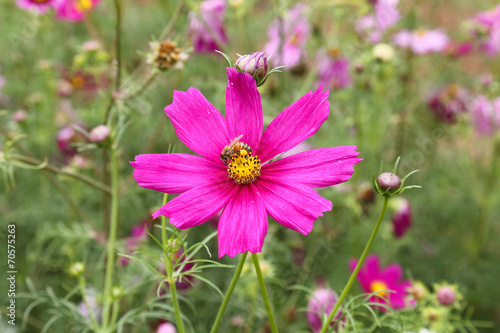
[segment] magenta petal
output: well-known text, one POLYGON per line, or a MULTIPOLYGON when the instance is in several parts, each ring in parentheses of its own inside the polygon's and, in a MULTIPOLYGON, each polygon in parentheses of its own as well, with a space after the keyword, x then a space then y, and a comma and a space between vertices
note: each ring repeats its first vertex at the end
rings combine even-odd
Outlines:
POLYGON ((230 199, 234 194, 238 188, 229 178, 226 182, 195 187, 177 197, 162 207, 152 215, 154 219, 161 215, 170 217, 170 223, 181 229, 193 227, 201 224, 205 222, 225 206, 230 199))
POLYGON ((332 209, 332 203, 322 197, 315 191, 311 188, 298 183, 284 182, 275 182, 271 179, 267 179, 264 175, 261 175, 258 181, 254 183, 257 189, 264 199, 264 203, 268 214, 285 227, 299 232, 305 235, 309 234, 313 227, 313 223, 319 216, 323 216, 323 212, 328 211, 332 209))
POLYGON ((228 78, 226 96, 226 113, 228 133, 231 139, 240 135, 244 135, 240 141, 249 144, 254 151, 256 151, 262 135, 263 123, 263 117, 261 99, 260 94, 257 89, 255 80, 251 75, 244 73, 239 73, 235 68, 227 68, 228 78))
POLYGON ((315 134, 324 121, 328 118, 329 110, 329 102, 327 99, 330 91, 322 92, 322 85, 314 92, 309 92, 279 114, 270 124, 267 128, 264 133, 257 153, 262 163, 266 162, 281 153, 285 152, 294 147, 301 142, 315 134))
POLYGON ((195 88, 191 88, 186 92, 174 91, 173 103, 164 108, 167 115, 171 120, 179 139, 194 152, 215 162, 219 161, 219 157, 224 147, 228 144, 230 140, 227 132, 225 119, 215 107, 195 88))
POLYGON ((397 264, 392 264, 388 266, 387 266, 384 271, 382 275, 382 279, 387 282, 392 284, 393 283, 398 283, 399 281, 403 276, 403 272, 401 267, 397 264))
POLYGON ((253 185, 239 186, 239 190, 231 201, 227 205, 223 212, 219 221, 218 229, 219 259, 226 254, 233 257, 240 253, 248 251, 255 253, 261 252, 265 236, 266 236, 268 227, 268 219, 262 198, 253 185))
POLYGON ((314 187, 322 187, 334 185, 344 182, 350 179, 353 173, 353 165, 359 163, 362 159, 356 157, 359 153, 355 151, 355 146, 340 147, 316 149, 307 151, 290 156, 262 166, 263 173, 268 178, 279 181, 286 180, 300 183, 307 186, 314 187))
POLYGON ((134 177, 139 186, 167 193, 181 193, 189 190, 197 186, 224 182, 228 178, 226 168, 220 163, 216 163, 197 156, 185 154, 147 154, 136 156, 135 161, 130 163, 135 168, 134 173, 134 177))

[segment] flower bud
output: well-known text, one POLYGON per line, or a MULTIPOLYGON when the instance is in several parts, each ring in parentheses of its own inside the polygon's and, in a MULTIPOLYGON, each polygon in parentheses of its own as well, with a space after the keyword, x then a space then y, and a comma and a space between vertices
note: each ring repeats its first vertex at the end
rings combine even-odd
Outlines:
POLYGON ((28 116, 27 112, 23 110, 18 110, 12 114, 12 120, 18 123, 20 123, 24 121, 28 116))
POLYGON ((377 183, 382 191, 383 192, 388 191, 390 195, 391 194, 398 190, 400 188, 401 184, 401 179, 396 175, 392 173, 388 172, 383 172, 385 173, 380 174, 377 179, 377 183))
POLYGON ((412 285, 412 287, 408 289, 408 291, 413 297, 417 302, 423 300, 426 296, 428 293, 427 289, 422 282, 414 282, 412 285))
POLYGON ((241 72, 250 74, 255 78, 261 80, 266 76, 268 68, 266 55, 262 52, 255 52, 250 54, 241 56, 236 62, 237 69, 241 72))
POLYGON ((100 143, 102 142, 108 138, 110 134, 110 128, 105 125, 99 125, 91 130, 89 135, 90 139, 91 142, 96 143, 100 143))
POLYGON ((436 292, 438 302, 442 305, 448 306, 453 304, 455 301, 457 297, 455 290, 450 286, 443 286, 438 289, 437 294, 436 292))
MULTIPOLYGON (((322 288, 314 291, 309 300, 307 308, 307 318, 308 322, 311 327, 313 332, 320 332, 322 325, 322 320, 323 316, 328 315, 332 310, 337 302, 338 298, 335 292, 332 289, 322 288)), ((336 318, 337 320, 341 315, 340 311, 336 318)), ((331 322, 333 323, 335 320, 331 322)))
POLYGON ((78 277, 82 275, 84 273, 85 269, 85 265, 81 262, 77 262, 73 264, 72 264, 69 269, 69 274, 74 277, 78 277))
POLYGON ((112 288, 111 293, 112 297, 114 300, 118 300, 122 298, 124 296, 124 292, 123 288, 119 286, 116 286, 112 288))
POLYGON ((167 322, 160 324, 157 329, 156 333, 177 333, 175 326, 171 323, 170 322, 167 322))

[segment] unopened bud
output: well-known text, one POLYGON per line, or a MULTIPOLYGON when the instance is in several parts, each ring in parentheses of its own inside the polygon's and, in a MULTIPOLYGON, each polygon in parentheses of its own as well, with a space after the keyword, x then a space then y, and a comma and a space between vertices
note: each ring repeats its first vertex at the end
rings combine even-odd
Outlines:
POLYGON ((377 179, 377 183, 382 191, 391 194, 398 190, 400 188, 401 184, 401 179, 396 175, 392 173, 387 172, 383 172, 385 173, 380 174, 377 179))
POLYGON ((437 298, 438 302, 442 305, 448 306, 453 304, 455 301, 457 297, 455 290, 450 286, 443 286, 438 289, 437 293, 437 298))
POLYGON ((268 68, 266 55, 262 52, 255 52, 250 54, 241 56, 236 62, 236 65, 240 72, 247 73, 253 76, 254 78, 262 80, 266 76, 268 68))
POLYGON ((108 138, 110 134, 110 130, 108 126, 104 125, 99 125, 91 130, 89 136, 91 142, 96 143, 100 143, 107 139, 108 138))
POLYGON ((380 44, 375 45, 372 52, 374 58, 375 58, 380 61, 385 62, 390 61, 393 59, 394 55, 394 49, 388 44, 382 43, 378 43, 380 44))
POLYGON ((74 277, 78 277, 82 275, 84 273, 85 269, 85 265, 81 262, 77 262, 73 264, 72 264, 69 269, 69 274, 74 277))

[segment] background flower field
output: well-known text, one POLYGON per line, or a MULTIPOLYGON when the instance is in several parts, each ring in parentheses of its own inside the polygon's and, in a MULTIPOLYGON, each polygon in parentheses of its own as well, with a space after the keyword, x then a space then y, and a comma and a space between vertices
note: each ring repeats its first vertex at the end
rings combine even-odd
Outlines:
MULTIPOLYGON (((279 329, 283 332, 320 332, 308 311, 314 290, 333 289, 336 296, 326 293, 325 303, 335 303, 352 273, 352 260, 358 260, 377 220, 385 198, 374 191, 373 181, 382 171, 390 171, 399 156, 399 177, 418 169, 405 183, 423 186, 392 197, 370 252, 380 261, 380 271, 397 262, 406 280, 430 293, 420 304, 413 290, 403 290, 406 305, 390 312, 376 305, 354 307, 380 298, 377 290, 364 290, 361 281, 350 291, 344 311, 348 332, 423 332, 423 328, 436 332, 495 332, 500 324, 500 242, 500 194, 498 189, 500 173, 500 5, 494 1, 342 1, 172 1, 164 0, 63 2, 41 14, 35 2, 0 0, 0 167, 3 176, 0 202, 2 250, 1 309, 0 332, 79 332, 90 331, 163 332, 177 328, 162 250, 160 217, 153 221, 151 215, 162 206, 163 194, 137 186, 130 163, 139 154, 193 153, 180 141, 163 108, 173 102, 173 90, 198 89, 218 110, 225 111, 228 61, 215 48, 232 58, 258 51, 266 52, 269 69, 287 64, 258 88, 262 100, 264 129, 286 107, 320 85, 329 92, 330 114, 317 133, 289 154, 316 148, 355 145, 362 159, 349 182, 317 190, 321 196, 333 202, 333 209, 317 219, 307 237, 270 220, 260 261, 279 329), (7 242, 10 224, 15 224, 16 326, 8 324, 7 242), (118 254, 111 263, 113 292, 105 284, 112 212, 118 212, 116 241, 111 247, 118 254), (109 330, 100 330, 107 291, 113 294, 109 330), (457 297, 449 306, 437 292, 443 286, 451 286, 457 297), (117 175, 112 173, 115 155, 117 175)), ((217 215, 200 226, 178 231, 169 225, 168 254, 183 274, 175 283, 187 332, 209 332, 239 259, 217 256, 217 215)), ((247 260, 218 332, 271 332, 251 260, 247 260)), ((334 306, 315 308, 326 315, 334 306)))

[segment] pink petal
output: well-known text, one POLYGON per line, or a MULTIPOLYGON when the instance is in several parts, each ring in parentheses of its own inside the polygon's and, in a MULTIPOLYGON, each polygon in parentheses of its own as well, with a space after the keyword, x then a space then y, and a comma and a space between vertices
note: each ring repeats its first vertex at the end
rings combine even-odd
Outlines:
POLYGON ((236 192, 238 188, 232 180, 228 179, 225 183, 209 184, 195 187, 177 197, 162 207, 152 215, 154 219, 161 215, 170 217, 170 223, 181 229, 193 227, 202 224, 217 213, 221 209, 222 209, 236 192))
POLYGON ((382 277, 384 281, 386 281, 391 284, 398 283, 401 278, 402 278, 403 274, 402 268, 397 264, 392 264, 388 266, 387 266, 382 274, 382 277))
POLYGON ((248 251, 255 253, 261 252, 265 236, 266 236, 268 227, 268 219, 262 198, 253 185, 239 186, 239 190, 235 195, 232 200, 228 203, 221 216, 218 227, 219 259, 226 254, 233 257, 240 253, 248 251))
POLYGON ((130 163, 135 168, 134 173, 134 177, 139 186, 146 188, 155 190, 166 193, 181 193, 189 190, 197 186, 225 182, 228 178, 227 171, 222 163, 215 163, 206 159, 197 156, 185 154, 147 154, 136 156, 135 161, 130 163))
POLYGON ((330 91, 322 92, 322 85, 314 92, 309 92, 279 114, 271 123, 264 132, 257 154, 263 163, 268 161, 277 155, 286 151, 294 147, 301 142, 315 134, 323 122, 328 118, 329 108, 329 102, 327 99, 330 91))
POLYGON ((264 203, 268 214, 281 224, 286 227, 306 235, 310 233, 313 227, 313 223, 319 216, 323 216, 323 212, 328 211, 332 209, 332 203, 322 197, 315 191, 311 188, 298 183, 286 182, 274 182, 273 180, 261 175, 258 181, 254 183, 257 189, 264 199, 264 203))
POLYGON ((179 139, 194 152, 215 162, 219 162, 219 158, 223 149, 230 141, 227 130, 225 120, 218 110, 195 88, 191 88, 186 92, 174 91, 173 103, 164 108, 167 115, 171 120, 179 139))
POLYGON ((362 159, 356 157, 359 153, 355 151, 356 146, 347 146, 343 147, 325 148, 311 150, 293 155, 262 166, 262 172, 268 178, 278 181, 290 181, 297 182, 310 187, 322 187, 334 185, 344 182, 350 179, 353 173, 353 165, 359 163, 362 159))
POLYGON ((256 82, 251 75, 244 73, 240 73, 234 68, 227 68, 228 78, 226 96, 226 113, 228 133, 231 139, 243 134, 242 142, 247 143, 255 152, 259 144, 262 135, 263 123, 263 116, 261 98, 256 86, 256 82))

